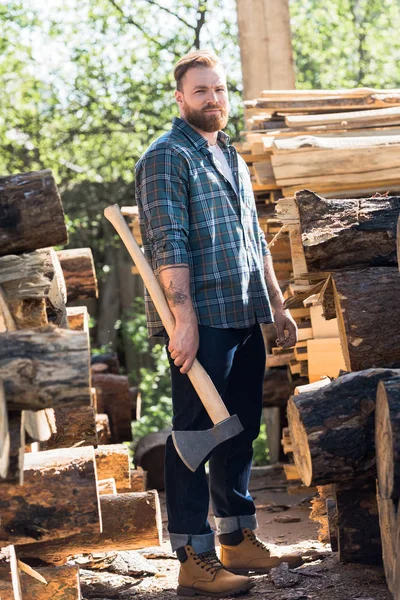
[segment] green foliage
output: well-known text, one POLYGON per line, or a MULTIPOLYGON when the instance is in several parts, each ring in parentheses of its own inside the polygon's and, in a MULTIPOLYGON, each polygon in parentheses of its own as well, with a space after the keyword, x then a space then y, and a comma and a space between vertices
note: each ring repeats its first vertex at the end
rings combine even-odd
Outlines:
POLYGON ((269 463, 269 455, 267 434, 266 427, 265 423, 261 423, 260 432, 258 438, 254 441, 253 446, 254 455, 253 456, 253 464, 257 466, 265 465, 269 463))
POLYGON ((138 354, 146 355, 150 354, 152 361, 152 367, 141 368, 130 374, 131 379, 138 383, 142 399, 142 415, 140 421, 132 423, 132 435, 133 443, 137 442, 143 435, 165 428, 171 424, 172 411, 171 396, 171 386, 168 361, 164 345, 160 343, 151 343, 148 339, 143 299, 137 299, 134 304, 132 316, 124 320, 122 325, 126 333, 130 338, 138 354))

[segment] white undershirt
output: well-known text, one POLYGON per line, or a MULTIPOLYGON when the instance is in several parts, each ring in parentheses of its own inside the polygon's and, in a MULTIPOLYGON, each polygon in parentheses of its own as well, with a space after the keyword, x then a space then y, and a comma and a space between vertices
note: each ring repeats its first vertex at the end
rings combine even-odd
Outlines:
POLYGON ((231 184, 238 195, 238 189, 231 169, 223 152, 218 144, 213 145, 209 145, 209 149, 213 154, 216 165, 218 169, 231 184))

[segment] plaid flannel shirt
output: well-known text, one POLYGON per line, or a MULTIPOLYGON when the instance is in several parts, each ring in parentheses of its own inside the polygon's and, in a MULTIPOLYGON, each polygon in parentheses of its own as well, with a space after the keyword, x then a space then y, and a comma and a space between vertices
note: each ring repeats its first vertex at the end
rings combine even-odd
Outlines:
MULTIPOLYGON (((162 265, 188 264, 190 269, 190 283, 192 300, 199 324, 220 328, 246 328, 258 322, 273 322, 264 275, 263 255, 269 254, 264 234, 259 225, 249 172, 246 164, 229 143, 228 135, 218 132, 218 141, 232 171, 239 193, 239 197, 229 182, 218 169, 206 140, 181 118, 175 118, 171 130, 156 140, 136 164, 136 197, 145 256, 156 274, 162 265)), ((149 335, 158 335, 162 330, 162 323, 146 291, 146 307, 149 335)))

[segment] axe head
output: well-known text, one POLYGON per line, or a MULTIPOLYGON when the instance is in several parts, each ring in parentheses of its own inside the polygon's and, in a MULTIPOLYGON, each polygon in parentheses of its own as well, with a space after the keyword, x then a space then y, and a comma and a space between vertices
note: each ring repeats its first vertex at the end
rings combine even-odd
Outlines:
POLYGON ((214 425, 211 429, 196 431, 172 431, 173 443, 178 454, 186 466, 194 473, 202 462, 214 448, 223 442, 239 434, 243 428, 236 414, 214 425))

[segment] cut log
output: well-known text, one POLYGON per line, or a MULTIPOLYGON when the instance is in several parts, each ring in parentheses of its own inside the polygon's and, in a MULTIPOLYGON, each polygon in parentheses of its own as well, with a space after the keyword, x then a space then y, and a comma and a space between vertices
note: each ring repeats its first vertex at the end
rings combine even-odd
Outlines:
POLYGON ((0 544, 15 543, 23 544, 41 540, 50 540, 85 531, 90 535, 96 534, 101 528, 101 520, 96 482, 95 461, 93 448, 55 450, 26 454, 24 460, 24 484, 23 488, 10 484, 1 484, 1 507, 0 544))
POLYGON ((307 485, 322 485, 337 482, 346 482, 356 477, 367 476, 376 477, 375 448, 375 406, 376 392, 379 381, 400 375, 400 370, 380 369, 370 369, 364 371, 346 374, 326 386, 311 392, 302 393, 291 397, 288 404, 288 417, 295 462, 303 482, 307 485))
POLYGON ((308 374, 310 383, 317 382, 323 377, 327 376, 335 378, 339 376, 340 371, 346 369, 343 353, 339 337, 335 338, 320 338, 307 340, 308 374))
POLYGON ((129 393, 131 408, 132 420, 139 421, 141 417, 141 395, 138 387, 129 387, 129 393))
POLYGON ((160 490, 165 489, 164 476, 164 465, 165 447, 168 436, 171 434, 171 429, 149 433, 140 439, 135 449, 134 458, 135 465, 143 468, 147 473, 147 484, 150 489, 154 488, 160 490))
POLYGON ((295 385, 289 378, 287 368, 276 368, 266 370, 263 387, 263 407, 274 406, 278 406, 286 409, 287 402, 294 389, 295 385))
POLYGON ((98 480, 98 487, 99 495, 103 495, 110 494, 116 495, 117 493, 116 485, 115 480, 114 478, 109 478, 105 479, 102 479, 98 480))
POLYGON ((120 365, 117 353, 109 353, 107 354, 101 354, 95 355, 91 357, 91 361, 92 367, 99 363, 107 365, 108 369, 108 373, 114 374, 116 375, 120 374, 120 365))
POLYGON ((328 499, 332 498, 334 494, 334 490, 332 485, 327 485, 325 486, 317 486, 318 494, 311 499, 311 511, 309 517, 311 520, 319 523, 318 540, 322 543, 330 543, 329 527, 327 509, 327 503, 328 499))
POLYGON ((327 516, 329 535, 329 542, 331 546, 332 552, 338 552, 339 548, 338 541, 338 517, 336 501, 334 497, 327 497, 326 500, 326 506, 327 516))
POLYGON ((68 320, 69 328, 73 330, 88 331, 89 329, 89 314, 86 306, 80 306, 76 307, 67 307, 67 316, 68 320))
POLYGON ((81 248, 59 251, 58 255, 63 271, 67 289, 67 298, 68 302, 74 301, 79 299, 94 298, 98 298, 98 288, 92 252, 90 248, 81 248))
POLYGON ((355 488, 346 489, 336 488, 336 500, 338 516, 338 534, 339 558, 341 562, 377 565, 382 565, 382 549, 380 533, 375 480, 361 484, 356 482, 355 488))
POLYGON ((398 501, 382 497, 380 490, 379 483, 377 483, 377 501, 379 517, 379 524, 381 536, 382 552, 382 556, 386 579, 389 590, 393 593, 394 589, 395 570, 396 552, 395 548, 396 542, 396 521, 398 505, 398 501))
POLYGON ((400 271, 400 215, 397 222, 397 260, 399 268, 400 271))
POLYGON ((376 367, 400 367, 400 312, 398 308, 398 300, 400 296, 400 278, 397 268, 371 267, 363 270, 334 273, 332 276, 335 306, 338 319, 340 337, 346 368, 353 371, 376 367))
MULTIPOLYGON (((21 573, 20 578, 21 590, 22 594, 21 599, 28 600, 81 600, 81 596, 79 576, 79 567, 74 565, 67 565, 59 567, 45 567, 35 568, 36 574, 44 579, 46 583, 27 573, 21 573)), ((8 582, 0 580, 0 598, 3 600, 15 600, 12 585, 8 582)))
POLYGON ((380 382, 377 389, 375 425, 376 427, 375 440, 377 460, 377 469, 379 488, 379 492, 382 498, 398 500, 400 496, 400 377, 391 379, 380 382))
MULTIPOLYGON (((25 439, 25 417, 23 412, 19 412, 8 411, 9 444, 8 465, 5 458, 4 466, 5 476, 0 480, 1 486, 1 492, 7 489, 9 485, 15 486, 15 484, 22 485, 24 481, 24 453, 26 440, 25 439)), ((18 490, 17 485, 14 489, 18 490)), ((21 494, 21 489, 18 493, 21 494)), ((1 510, 2 518, 3 514, 1 510)), ((1 533, 1 525, 0 530, 1 533)))
POLYGON ((68 238, 62 204, 51 170, 43 170, 34 172, 18 174, 0 178, 0 195, 1 199, 0 214, 0 255, 27 252, 46 247, 64 244, 68 243, 68 238))
POLYGON ((132 414, 131 397, 129 391, 129 382, 126 376, 107 373, 103 374, 93 373, 92 380, 92 385, 96 388, 97 394, 97 412, 108 414, 110 423, 111 435, 112 442, 117 443, 127 441, 131 439, 131 428, 132 414))
POLYGON ((329 137, 308 135, 297 135, 296 137, 292 137, 280 139, 275 139, 273 143, 273 150, 274 154, 294 151, 307 152, 310 148, 327 149, 335 150, 338 149, 352 149, 356 150, 360 148, 373 147, 378 147, 396 144, 400 144, 400 135, 365 135, 357 137, 353 136, 346 137, 333 135, 329 137))
POLYGON ((66 286, 63 273, 57 253, 51 247, 50 252, 52 267, 52 276, 49 293, 46 299, 47 315, 49 323, 68 329, 69 327, 65 303, 67 298, 66 286))
POLYGON ((57 408, 53 409, 54 414, 55 432, 40 445, 41 450, 48 450, 58 448, 66 448, 76 446, 97 446, 98 442, 96 428, 95 412, 93 406, 84 406, 82 407, 76 407, 72 410, 68 407, 57 408))
POLYGON ((6 301, 5 295, 3 290, 0 285, 0 333, 3 333, 7 331, 15 331, 17 328, 9 307, 6 301))
POLYGON ((111 495, 100 496, 103 532, 95 534, 85 532, 71 537, 44 543, 39 543, 20 546, 16 547, 17 557, 23 559, 34 558, 50 564, 64 564, 69 557, 77 554, 121 550, 131 550, 160 544, 162 528, 160 506, 157 492, 153 490, 148 492, 111 495))
POLYGON ((396 225, 400 209, 400 197, 383 198, 349 199, 344 200, 332 199, 328 200, 308 190, 295 193, 295 198, 278 201, 277 212, 284 222, 294 223, 298 214, 302 248, 306 265, 301 272, 325 271, 358 266, 393 266, 397 265, 396 244, 396 225))
POLYGON ((131 492, 130 463, 128 447, 122 444, 115 444, 113 445, 103 445, 98 447, 95 451, 97 473, 98 479, 103 479, 114 478, 118 493, 131 492))
POLYGON ((46 409, 39 411, 23 411, 25 420, 25 428, 27 435, 26 443, 39 442, 44 442, 50 438, 56 432, 56 428, 53 409, 46 409))
POLYGON ((109 444, 111 438, 111 434, 108 415, 104 414, 96 414, 95 418, 96 420, 96 430, 98 441, 98 443, 104 445, 109 444))
POLYGON ((39 410, 59 406, 75 406, 90 405, 89 364, 89 341, 87 333, 57 329, 51 325, 40 329, 3 333, 0 348, 0 377, 3 381, 8 406, 10 410, 39 410))
POLYGON ((395 542, 395 556, 394 579, 394 583, 393 587, 394 593, 394 600, 400 600, 400 513, 398 509, 397 514, 396 541, 395 542))

